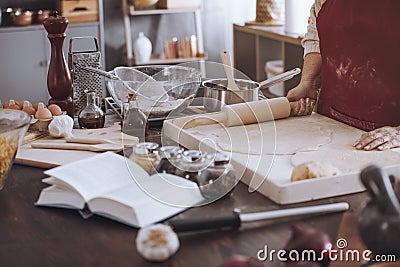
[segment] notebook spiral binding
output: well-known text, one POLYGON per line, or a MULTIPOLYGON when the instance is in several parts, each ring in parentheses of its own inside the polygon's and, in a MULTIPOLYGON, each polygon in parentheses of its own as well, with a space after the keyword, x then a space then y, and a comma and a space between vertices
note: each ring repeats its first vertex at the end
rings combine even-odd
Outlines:
POLYGON ((90 91, 96 92, 96 95, 100 97, 101 100, 103 96, 104 86, 102 78, 100 75, 83 70, 77 67, 78 65, 91 67, 101 69, 101 52, 100 54, 97 38, 89 36, 87 37, 74 37, 70 39, 69 47, 68 60, 68 65, 69 65, 72 77, 73 87, 74 114, 78 115, 81 110, 86 107, 87 102, 87 98, 86 93, 90 91), (93 50, 85 51, 74 51, 73 44, 78 40, 82 40, 86 38, 86 42, 89 39, 93 39, 94 45, 95 46, 93 50))

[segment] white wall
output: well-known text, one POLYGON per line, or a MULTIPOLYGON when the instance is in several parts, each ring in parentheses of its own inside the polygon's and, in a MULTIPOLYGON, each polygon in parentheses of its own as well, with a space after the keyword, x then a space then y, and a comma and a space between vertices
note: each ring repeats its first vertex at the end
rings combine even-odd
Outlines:
POLYGON ((220 61, 219 56, 219 50, 226 49, 232 52, 233 48, 233 23, 243 23, 247 21, 255 20, 256 12, 256 0, 203 0, 203 22, 205 46, 206 51, 209 53, 209 60, 214 61, 220 61))

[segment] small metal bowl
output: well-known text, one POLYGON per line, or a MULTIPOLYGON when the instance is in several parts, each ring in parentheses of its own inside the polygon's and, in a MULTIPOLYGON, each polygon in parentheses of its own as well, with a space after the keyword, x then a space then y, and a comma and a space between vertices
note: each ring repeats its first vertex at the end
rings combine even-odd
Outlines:
POLYGON ((235 81, 240 90, 229 90, 227 87, 228 83, 227 79, 213 79, 211 80, 207 80, 203 82, 204 94, 204 105, 205 109, 209 112, 215 112, 220 111, 223 106, 227 105, 254 101, 258 100, 259 92, 259 83, 249 80, 235 79, 235 81))

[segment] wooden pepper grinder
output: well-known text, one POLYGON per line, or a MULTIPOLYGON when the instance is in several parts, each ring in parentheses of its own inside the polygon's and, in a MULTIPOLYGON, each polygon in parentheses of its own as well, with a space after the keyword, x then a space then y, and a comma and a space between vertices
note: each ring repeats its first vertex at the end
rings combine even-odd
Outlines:
POLYGON ((51 45, 51 56, 47 79, 47 84, 49 93, 52 98, 49 100, 49 104, 56 104, 60 106, 62 110, 67 111, 67 114, 72 117, 74 116, 74 112, 72 96, 73 93, 71 75, 66 65, 66 61, 64 56, 63 47, 64 40, 66 35, 65 32, 68 25, 68 19, 58 15, 58 11, 54 11, 52 16, 44 20, 43 24, 48 34, 51 45))

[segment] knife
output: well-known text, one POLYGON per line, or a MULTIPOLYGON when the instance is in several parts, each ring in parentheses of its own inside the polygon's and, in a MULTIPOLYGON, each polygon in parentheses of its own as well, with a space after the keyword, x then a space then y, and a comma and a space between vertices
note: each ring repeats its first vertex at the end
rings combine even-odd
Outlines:
POLYGON ((171 225, 175 232, 182 232, 223 229, 239 229, 243 223, 256 222, 256 221, 276 219, 289 217, 303 215, 308 215, 329 213, 345 211, 349 209, 349 204, 346 202, 341 202, 339 203, 304 207, 269 211, 249 213, 234 213, 231 215, 220 216, 211 218, 192 218, 188 219, 172 220, 168 222, 171 225))

